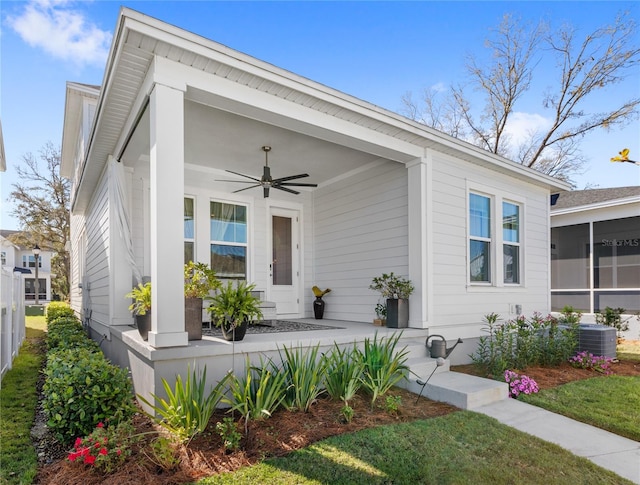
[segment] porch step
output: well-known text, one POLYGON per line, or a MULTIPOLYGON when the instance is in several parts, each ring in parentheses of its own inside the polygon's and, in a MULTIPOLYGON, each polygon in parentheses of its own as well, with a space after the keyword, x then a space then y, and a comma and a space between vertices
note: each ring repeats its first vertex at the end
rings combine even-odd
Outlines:
MULTIPOLYGON (((446 402, 462 409, 474 409, 484 405, 503 400, 508 398, 508 384, 497 381, 446 370, 442 372, 435 372, 424 388, 422 395, 436 401, 446 402)), ((418 384, 415 376, 411 375, 409 379, 402 382, 400 386, 414 393, 419 394, 423 386, 418 384)), ((428 377, 428 373, 425 377, 420 377, 421 381, 425 381, 428 377)))

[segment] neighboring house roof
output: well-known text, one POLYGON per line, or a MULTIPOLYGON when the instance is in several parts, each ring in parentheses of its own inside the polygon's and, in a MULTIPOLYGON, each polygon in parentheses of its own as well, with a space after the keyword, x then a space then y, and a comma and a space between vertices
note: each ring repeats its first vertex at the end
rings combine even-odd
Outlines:
POLYGON ((610 205, 615 205, 619 203, 625 203, 631 200, 640 199, 640 186, 630 186, 626 187, 622 187, 568 191, 559 192, 555 204, 552 204, 551 210, 552 212, 587 206, 591 206, 603 204, 610 205))
MULTIPOLYGON (((403 163, 411 162, 431 149, 486 167, 552 190, 569 188, 565 183, 397 114, 343 93, 174 26, 129 9, 122 7, 99 95, 93 126, 86 147, 86 159, 75 175, 75 191, 71 194, 73 211, 86 208, 110 155, 120 160, 147 105, 147 99, 156 66, 172 62, 190 72, 194 79, 206 79, 209 86, 214 80, 227 91, 219 95, 222 100, 234 84, 250 90, 263 105, 251 105, 252 100, 244 99, 242 107, 232 98, 233 109, 242 109, 245 116, 258 120, 277 120, 282 128, 294 127, 296 131, 305 129, 307 134, 339 145, 350 139, 352 148, 366 150, 375 155, 403 163), (287 105, 289 112, 271 112, 273 103, 266 103, 266 98, 273 98, 280 106, 287 105), (303 115, 305 123, 298 122, 303 115)), ((75 145, 72 125, 78 117, 69 112, 73 102, 68 99, 65 114, 61 172, 69 178, 72 168, 75 145)), ((204 92, 194 88, 189 94, 196 102, 204 92)), ((74 90, 84 90, 86 96, 91 89, 75 85, 74 90)))

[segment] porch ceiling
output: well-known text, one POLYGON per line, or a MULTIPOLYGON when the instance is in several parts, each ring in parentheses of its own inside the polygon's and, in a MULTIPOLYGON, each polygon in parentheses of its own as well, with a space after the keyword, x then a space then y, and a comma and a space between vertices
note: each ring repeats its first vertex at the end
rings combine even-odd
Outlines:
MULTIPOLYGON (((242 179, 222 171, 231 170, 260 178, 265 159, 261 147, 265 145, 272 147, 268 161, 274 177, 305 173, 311 175, 299 182, 316 183, 320 185, 381 158, 377 155, 334 143, 303 133, 189 100, 185 104, 185 163, 187 167, 205 168, 213 173, 215 178, 210 180, 212 188, 222 189, 224 184, 215 182, 217 178, 232 179, 242 179)), ((143 115, 121 158, 127 166, 148 162, 150 146, 148 108, 143 115)), ((245 186, 229 186, 234 189, 245 186)))

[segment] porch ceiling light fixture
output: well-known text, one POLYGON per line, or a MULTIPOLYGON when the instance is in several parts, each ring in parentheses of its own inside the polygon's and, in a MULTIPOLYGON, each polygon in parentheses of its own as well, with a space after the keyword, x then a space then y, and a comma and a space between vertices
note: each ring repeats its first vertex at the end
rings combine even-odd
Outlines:
POLYGON ((271 146, 263 146, 262 149, 265 153, 265 165, 263 168, 263 175, 259 179, 254 177, 229 170, 227 172, 250 179, 252 181, 236 180, 218 180, 223 182, 242 183, 248 183, 253 185, 234 191, 234 193, 262 186, 264 198, 268 198, 270 189, 272 188, 298 195, 298 191, 288 188, 292 186, 303 187, 317 187, 318 184, 289 182, 296 179, 308 177, 307 173, 273 179, 270 172, 270 168, 268 165, 268 154, 271 150, 271 146))

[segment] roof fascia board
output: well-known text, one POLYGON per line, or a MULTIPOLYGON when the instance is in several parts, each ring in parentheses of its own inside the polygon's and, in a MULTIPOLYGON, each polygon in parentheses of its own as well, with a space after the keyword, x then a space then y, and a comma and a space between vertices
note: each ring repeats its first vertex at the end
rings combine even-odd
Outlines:
POLYGON ((509 172, 516 172, 520 175, 534 180, 536 184, 545 186, 551 189, 570 190, 570 185, 557 179, 494 154, 466 142, 457 139, 436 130, 367 102, 341 92, 235 50, 216 42, 132 10, 124 8, 122 12, 133 20, 127 25, 140 33, 229 66, 339 106, 383 123, 391 125, 420 137, 433 140, 437 143, 462 152, 471 157, 483 159, 509 172))
POLYGON ((619 206, 637 203, 640 203, 640 196, 627 197, 629 198, 610 200, 597 203, 578 206, 555 210, 552 209, 551 214, 552 218, 554 216, 575 213, 619 206))

